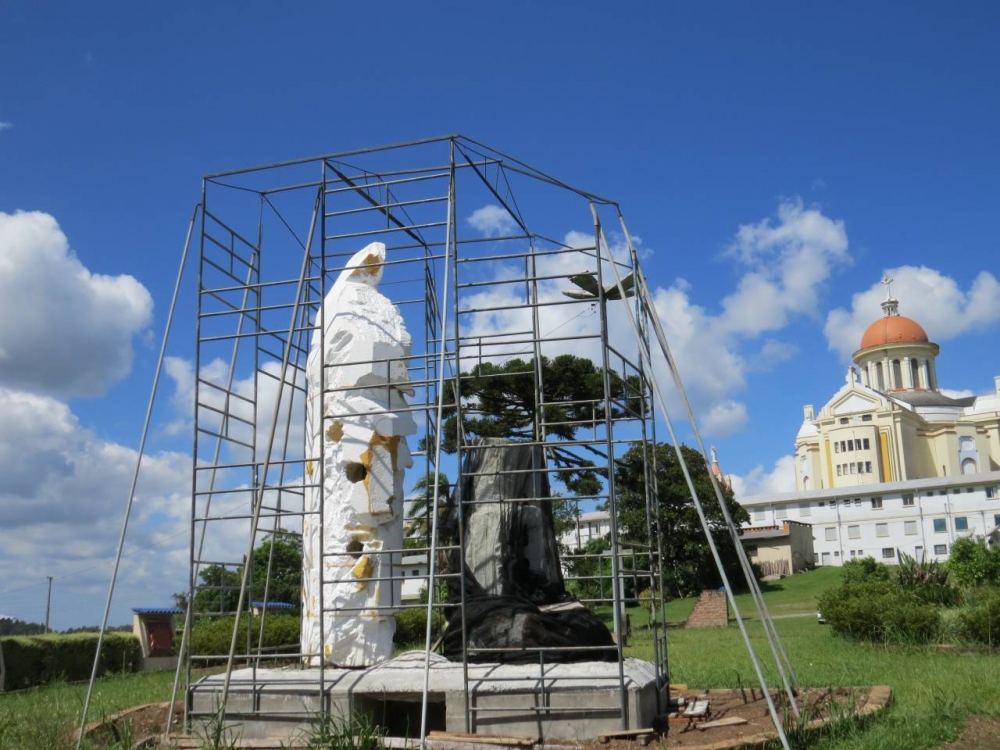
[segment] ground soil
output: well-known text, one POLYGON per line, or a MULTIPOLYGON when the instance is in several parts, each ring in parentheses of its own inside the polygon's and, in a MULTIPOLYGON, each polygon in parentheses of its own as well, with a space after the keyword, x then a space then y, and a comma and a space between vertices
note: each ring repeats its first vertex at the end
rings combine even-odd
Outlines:
MULTIPOLYGON (((103 722, 92 724, 88 729, 87 736, 92 739, 112 743, 127 736, 137 743, 164 732, 168 702, 135 707, 109 717, 103 722)), ((173 720, 177 723, 183 722, 183 702, 178 701, 174 705, 173 720)))
POLYGON ((960 739, 943 746, 942 750, 995 750, 1000 744, 1000 718, 994 717, 973 716, 966 720, 960 739))
MULTIPOLYGON (((704 730, 698 729, 698 722, 669 722, 666 735, 648 745, 655 750, 666 748, 698 748, 725 742, 751 741, 757 735, 775 732, 767 704, 760 689, 736 690, 685 691, 679 694, 691 700, 708 696, 710 703, 710 713, 706 721, 739 716, 748 720, 745 724, 717 727, 704 730)), ((832 704, 845 710, 852 706, 856 710, 865 705, 868 697, 868 688, 838 688, 833 690, 827 689, 808 689, 800 693, 800 706, 805 720, 828 718, 832 704)), ((607 744, 587 743, 588 750, 636 750, 639 746, 636 742, 615 742, 607 744)), ((772 693, 780 717, 786 715, 786 702, 781 702, 782 695, 772 693)))

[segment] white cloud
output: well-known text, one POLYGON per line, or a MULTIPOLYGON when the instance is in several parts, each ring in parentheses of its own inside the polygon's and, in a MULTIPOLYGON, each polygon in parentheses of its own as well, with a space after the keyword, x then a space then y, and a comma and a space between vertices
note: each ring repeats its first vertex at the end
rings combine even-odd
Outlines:
POLYGON ((746 476, 732 475, 731 479, 734 492, 738 500, 760 495, 769 495, 795 491, 795 457, 791 455, 785 455, 776 460, 771 471, 765 471, 762 465, 756 465, 746 476))
POLYGON ((793 314, 818 315, 818 291, 837 266, 849 264, 848 240, 843 221, 827 218, 817 207, 805 208, 800 200, 779 203, 776 225, 767 218, 756 224, 740 226, 726 254, 738 261, 748 269, 739 281, 737 291, 722 300, 724 312, 720 319, 724 329, 735 334, 751 336, 783 328, 793 314))
POLYGON ((701 415, 700 426, 703 434, 707 436, 726 435, 741 430, 746 424, 748 417, 746 405, 741 402, 727 399, 713 404, 701 415))
POLYGON ((517 228, 517 223, 507 210, 495 204, 489 204, 473 211, 467 220, 471 226, 485 236, 491 237, 508 234, 517 228))
MULTIPOLYGON (((740 226, 726 254, 742 272, 735 290, 721 300, 721 311, 714 313, 694 300, 691 284, 680 278, 651 292, 685 386, 707 433, 721 435, 742 429, 749 417, 745 404, 733 398, 745 387, 747 372, 765 370, 795 355, 795 346, 771 336, 758 345, 760 336, 781 331, 797 316, 819 317, 819 296, 826 281, 837 268, 851 263, 844 221, 830 219, 815 207, 805 207, 800 199, 779 203, 776 218, 740 226)), ((481 336, 532 329, 531 311, 517 286, 498 284, 464 300, 464 309, 507 308, 464 317, 464 334, 481 336)), ((592 312, 576 306, 546 307, 541 331, 553 337, 592 334, 598 321, 592 312)), ((591 255, 583 252, 544 256, 538 267, 539 276, 578 273, 594 268, 591 255)), ((609 307, 611 340, 623 348, 633 337, 627 317, 613 305, 609 307)), ((546 344, 545 354, 570 352, 595 359, 600 355, 595 340, 546 344)), ((564 279, 539 282, 539 292, 542 302, 561 300, 568 285, 564 279)), ((563 239, 568 247, 593 247, 593 234, 570 230, 563 239)), ((611 251, 618 259, 627 256, 622 238, 610 237, 611 251)), ((497 268, 495 279, 513 278, 521 272, 515 268, 497 268)), ((507 356, 525 347, 493 350, 507 356)), ((669 382, 665 366, 660 362, 662 382, 669 382)))
MULTIPOLYGON (((217 431, 222 423, 222 414, 231 414, 226 433, 234 439, 249 443, 254 437, 251 427, 254 417, 253 406, 247 399, 257 398, 257 460, 262 459, 275 414, 279 391, 281 365, 275 361, 265 362, 260 371, 230 378, 230 365, 220 359, 214 359, 201 368, 201 379, 218 387, 202 386, 199 420, 201 426, 217 431), (231 398, 227 406, 225 392, 227 388, 241 398, 231 398)), ((177 357, 166 357, 163 368, 174 387, 171 399, 175 417, 162 428, 169 436, 191 431, 194 412, 195 384, 193 362, 177 357)), ((304 431, 303 392, 293 389, 292 384, 296 379, 301 388, 305 384, 304 373, 290 369, 286 377, 286 386, 282 391, 275 440, 276 452, 284 444, 287 431, 289 445, 285 458, 301 455, 304 431), (289 421, 289 404, 294 406, 289 421)), ((227 442, 228 457, 238 460, 247 460, 249 452, 227 442)))
MULTIPOLYGON (((900 266, 886 271, 893 280, 892 289, 893 297, 899 300, 899 314, 915 319, 926 331, 932 341, 941 342, 1000 321, 1000 283, 994 275, 986 271, 980 272, 966 292, 962 290, 956 280, 928 267, 920 266, 900 266)), ((846 360, 857 350, 863 333, 870 324, 883 315, 879 304, 885 299, 885 289, 877 280, 866 290, 853 295, 850 309, 836 308, 828 314, 824 330, 830 349, 836 351, 846 360)))
POLYGON ((111 276, 91 273, 70 250, 66 237, 52 216, 39 212, 0 213, 0 383, 50 395, 100 395, 112 383, 127 375, 132 365, 132 338, 150 324, 153 301, 145 287, 130 275, 111 276))
POLYGON ((11 129, 13 128, 13 124, 9 122, 0 121, 0 132, 11 129))
MULTIPOLYGON (((54 618, 57 623, 82 624, 81 618, 98 622, 137 455, 133 449, 97 437, 93 431, 83 426, 66 404, 46 396, 0 387, 0 476, 5 477, 0 487, 0 570, 4 571, 1 589, 8 590, 28 585, 50 574, 57 578, 58 599, 54 595, 54 618), (61 581, 61 577, 83 570, 83 574, 61 581)), ((183 587, 186 576, 187 522, 190 512, 190 458, 182 453, 165 452, 144 456, 127 545, 133 549, 172 537, 170 546, 132 557, 123 570, 117 620, 122 620, 129 606, 140 606, 143 596, 155 599, 152 603, 169 604, 170 593, 183 587)), ((29 611, 33 589, 4 596, 5 607, 16 617, 39 620, 43 613, 29 611)))

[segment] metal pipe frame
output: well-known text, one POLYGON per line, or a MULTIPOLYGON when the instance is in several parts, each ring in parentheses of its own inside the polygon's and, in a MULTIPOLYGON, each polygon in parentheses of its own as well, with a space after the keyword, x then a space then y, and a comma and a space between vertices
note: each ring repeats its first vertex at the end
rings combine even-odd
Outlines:
MULTIPOLYGON (((238 621, 249 618, 251 563, 258 531, 294 530, 305 518, 324 526, 324 510, 307 511, 301 501, 307 488, 323 486, 324 462, 310 452, 302 425, 306 407, 305 363, 314 329, 325 329, 323 299, 346 259, 370 241, 386 241, 385 286, 395 292, 414 338, 414 352, 405 359, 414 393, 403 410, 422 417, 428 450, 412 452, 422 458, 424 476, 453 473, 452 498, 458 521, 458 539, 442 539, 438 523, 444 501, 433 481, 428 534, 419 547, 381 551, 394 564, 373 581, 392 584, 409 579, 395 561, 404 554, 427 555, 429 592, 427 604, 393 603, 377 610, 426 609, 425 653, 431 652, 437 614, 448 605, 436 597, 437 582, 458 578, 463 642, 466 629, 464 576, 458 571, 438 569, 439 553, 464 548, 465 515, 490 499, 462 497, 464 457, 480 448, 469 443, 466 418, 481 413, 469 400, 471 364, 529 355, 533 405, 521 411, 526 436, 509 442, 542 448, 545 465, 503 472, 536 477, 534 497, 502 502, 562 502, 576 511, 607 502, 612 526, 608 554, 567 553, 563 562, 597 561, 598 574, 562 572, 569 586, 587 585, 595 590, 580 600, 593 605, 611 604, 618 668, 608 682, 618 689, 621 729, 628 729, 624 604, 637 600, 640 590, 651 592, 650 636, 658 684, 669 683, 663 584, 664 564, 658 517, 654 443, 662 405, 651 399, 658 389, 650 365, 649 318, 656 315, 643 300, 615 299, 605 298, 623 269, 641 278, 632 244, 627 261, 602 257, 602 228, 591 206, 618 206, 612 201, 566 184, 514 158, 462 136, 446 136, 210 174, 203 180, 198 273, 189 596, 185 638, 197 619, 219 615, 193 612, 200 568, 212 557, 229 524, 251 524, 244 560, 223 563, 240 571, 234 631, 229 654, 184 654, 187 687, 191 688, 191 663, 226 663, 223 704, 233 688, 257 685, 256 668, 264 661, 307 658, 304 653, 268 653, 262 622, 256 639, 237 649, 238 621), (629 448, 644 451, 646 539, 621 540, 617 524, 616 460, 629 448), (547 391, 541 359, 563 352, 577 352, 601 366, 601 398, 566 402, 547 391), (517 187, 528 183, 575 208, 594 230, 594 247, 576 248, 548 237, 572 227, 531 227, 531 216, 548 214, 546 204, 519 206, 517 187), (458 211, 459 199, 470 213, 483 199, 503 206, 518 229, 493 236, 471 235, 458 211), (602 476, 602 491, 572 498, 541 490, 543 472, 557 485, 566 472, 583 470, 602 476), (639 325, 637 357, 610 339, 608 310, 634 304, 639 325), (550 267, 569 258, 596 278, 600 292, 594 300, 564 299, 559 284, 574 275, 550 267), (283 201, 314 202, 309 233, 302 240, 283 211, 283 201), (569 304, 599 318, 559 336, 569 304), (244 493, 246 505, 232 513, 211 513, 212 498, 244 493), (456 454, 445 458, 442 446, 446 419, 458 423, 456 454), (202 370, 217 358, 230 364, 227 382, 213 382, 202 370), (546 418, 550 406, 584 409, 592 407, 590 418, 546 418), (507 317, 516 321, 503 332, 472 330, 477 321, 507 317), (506 292, 517 302, 478 303, 474 297, 489 288, 506 292), (593 462, 588 466, 556 466, 555 451, 593 462), (255 201, 256 232, 250 231, 239 206, 255 201), (250 681, 233 679, 232 670, 240 662, 252 668, 250 681), (558 313, 559 327, 545 331, 547 312, 558 313), (406 159, 437 156, 421 168, 406 159), (575 430, 572 438, 555 437, 552 430, 575 430), (309 463, 319 470, 307 477, 309 463)), ((505 651, 464 646, 462 659, 467 731, 476 730, 476 678, 469 673, 470 655, 505 651)), ((336 673, 321 659, 318 690, 323 692, 337 681, 336 673)), ((349 611, 327 606, 320 580, 320 630, 331 613, 349 611)), ((513 649, 539 652, 539 685, 545 686, 546 653, 562 649, 513 649)), ((429 658, 422 699, 422 736, 427 724, 429 658)), ((541 712, 557 710, 543 689, 541 712)), ((191 711, 188 699, 184 721, 202 716, 191 711)), ((269 589, 273 559, 262 577, 269 589)), ((320 361, 323 374, 335 364, 320 361)))

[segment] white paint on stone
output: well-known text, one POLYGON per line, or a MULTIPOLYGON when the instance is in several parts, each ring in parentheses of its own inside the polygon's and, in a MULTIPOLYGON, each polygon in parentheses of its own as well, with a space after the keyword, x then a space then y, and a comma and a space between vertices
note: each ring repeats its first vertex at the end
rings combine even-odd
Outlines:
POLYGON ((372 243, 352 257, 326 297, 316 325, 307 366, 308 408, 306 434, 309 455, 321 460, 306 465, 306 480, 323 485, 306 489, 305 510, 324 513, 322 530, 319 515, 306 515, 303 525, 304 566, 301 639, 307 665, 317 666, 323 658, 327 664, 349 667, 370 666, 392 656, 394 628, 393 607, 400 603, 401 582, 387 581, 402 554, 383 550, 401 550, 405 469, 413 465, 404 436, 415 434, 416 425, 408 411, 405 396, 414 394, 408 380, 407 363, 411 341, 397 307, 378 291, 386 249, 382 243, 372 243), (320 581, 322 576, 324 617, 320 617, 320 581))

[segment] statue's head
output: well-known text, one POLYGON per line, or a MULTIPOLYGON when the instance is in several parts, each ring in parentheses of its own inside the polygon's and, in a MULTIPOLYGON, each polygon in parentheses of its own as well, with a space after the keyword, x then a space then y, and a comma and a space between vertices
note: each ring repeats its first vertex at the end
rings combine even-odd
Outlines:
POLYGON ((337 282, 359 283, 374 287, 378 286, 381 280, 386 249, 384 244, 380 242, 375 242, 368 245, 360 251, 354 254, 346 264, 337 282))

